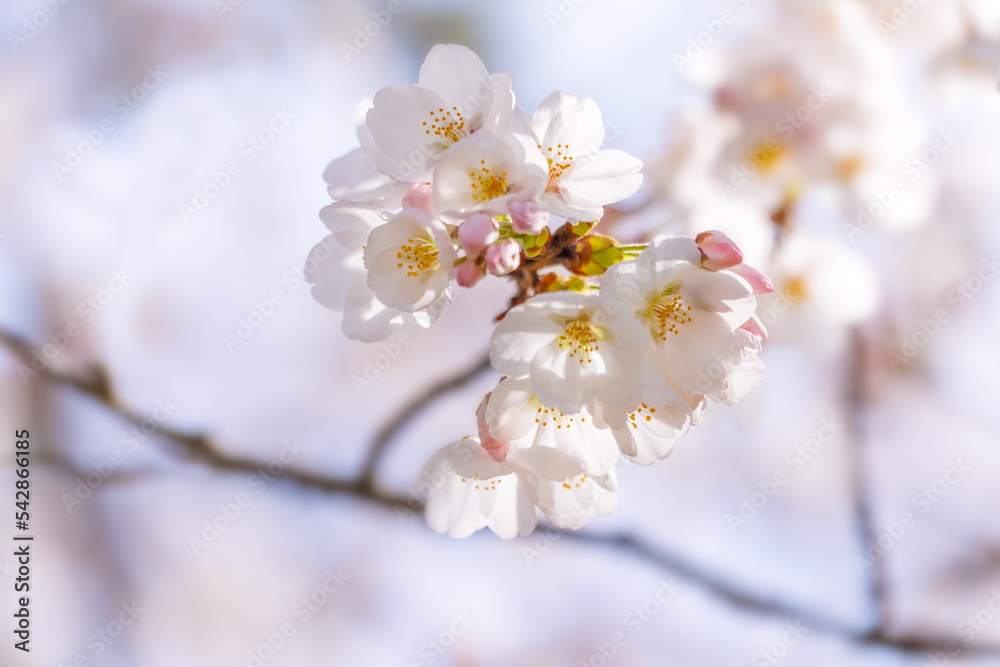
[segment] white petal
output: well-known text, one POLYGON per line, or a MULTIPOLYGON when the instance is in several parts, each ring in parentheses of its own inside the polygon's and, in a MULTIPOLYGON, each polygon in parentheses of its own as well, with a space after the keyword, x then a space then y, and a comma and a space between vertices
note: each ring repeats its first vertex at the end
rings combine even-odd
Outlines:
POLYGON ((535 303, 530 303, 540 298, 535 297, 526 303, 511 309, 499 323, 491 336, 490 349, 491 364, 500 373, 513 376, 523 376, 529 373, 531 361, 538 349, 548 344, 561 333, 564 327, 551 318, 541 315, 535 303))
POLYGON ((428 134, 428 126, 423 125, 432 119, 430 112, 445 108, 445 103, 439 95, 431 90, 410 84, 395 84, 381 89, 373 99, 374 107, 368 111, 367 120, 374 141, 382 152, 377 161, 377 169, 398 180, 409 182, 424 182, 428 173, 427 162, 448 146, 432 134, 428 134))
POLYGON ((533 503, 509 466, 495 461, 483 453, 476 438, 468 438, 443 448, 433 456, 415 485, 416 492, 426 498, 425 516, 429 526, 435 531, 448 534, 452 537, 465 537, 484 527, 489 527, 499 536, 505 539, 528 534, 534 529, 536 518, 533 503))
POLYGON ((358 148, 331 162, 323 173, 324 180, 329 184, 328 191, 332 199, 378 203, 386 208, 398 208, 405 191, 405 185, 397 182, 379 171, 371 157, 362 148, 358 148))
POLYGON ((591 98, 578 99, 570 93, 558 91, 548 96, 538 105, 532 118, 531 126, 534 133, 545 149, 559 145, 568 146, 572 155, 577 160, 600 149, 604 139, 604 125, 598 106, 591 98))
POLYGON ((307 259, 305 267, 305 280, 314 285, 312 292, 315 299, 325 307, 338 312, 344 312, 349 287, 354 281, 359 279, 363 282, 366 271, 362 259, 361 253, 338 244, 333 235, 329 235, 314 247, 307 259))
POLYGON ((613 513, 617 508, 617 481, 613 472, 603 477, 588 476, 584 479, 578 478, 569 479, 563 482, 539 482, 536 494, 539 507, 554 526, 561 529, 577 530, 584 527, 592 516, 603 516, 613 513))
POLYGON ((642 183, 642 175, 638 173, 642 166, 641 161, 619 150, 605 150, 590 156, 586 156, 576 159, 559 184, 559 192, 569 207, 589 208, 607 205, 623 200, 635 193, 642 183))
POLYGON ((710 394, 710 398, 723 405, 730 406, 735 404, 753 390, 764 378, 766 374, 766 368, 762 359, 756 354, 747 354, 743 361, 727 379, 725 389, 721 391, 710 394))
POLYGON ((359 278, 351 283, 347 293, 341 330, 350 338, 364 342, 377 342, 385 339, 403 324, 403 315, 399 310, 386 306, 379 301, 363 279, 359 278))
POLYGON ((437 93, 448 104, 447 108, 458 106, 469 123, 476 127, 481 126, 484 119, 493 106, 494 84, 486 67, 475 53, 466 47, 452 44, 447 45, 437 44, 429 51, 420 69, 418 84, 437 93))
MULTIPOLYGON (((362 234, 366 239, 371 230, 387 222, 375 207, 369 204, 350 202, 339 202, 323 207, 320 212, 320 219, 331 232, 337 235, 339 240, 346 245, 351 245, 346 238, 338 235, 343 232, 354 232, 362 234)), ((356 247, 359 251, 364 244, 363 239, 361 244, 356 247)))
POLYGON ((535 415, 538 403, 527 378, 508 378, 501 381, 491 395, 486 410, 486 419, 491 436, 499 440, 511 441, 526 437, 535 427, 535 415))
POLYGON ((721 315, 709 311, 695 310, 691 312, 692 321, 677 327, 677 335, 668 334, 654 346, 654 357, 663 377, 690 394, 706 394, 722 390, 727 376, 742 362, 745 353, 741 337, 735 334, 721 315))
POLYGON ((727 272, 716 272, 703 269, 686 273, 681 290, 685 303, 694 307, 713 311, 719 313, 732 329, 738 328, 752 316, 756 308, 756 300, 746 282, 737 276, 727 272))

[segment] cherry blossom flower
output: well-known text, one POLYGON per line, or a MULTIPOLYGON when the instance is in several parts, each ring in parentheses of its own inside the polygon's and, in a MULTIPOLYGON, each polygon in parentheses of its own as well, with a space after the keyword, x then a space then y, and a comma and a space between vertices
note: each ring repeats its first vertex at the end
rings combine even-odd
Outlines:
POLYGON ((640 390, 639 398, 627 407, 601 404, 601 417, 608 425, 623 456, 637 465, 649 465, 668 456, 672 451, 675 441, 686 433, 694 419, 694 410, 701 401, 700 397, 687 396, 671 387, 660 378, 647 374, 640 390))
POLYGON ((544 192, 536 199, 539 205, 554 214, 574 220, 597 221, 603 214, 603 206, 625 199, 635 193, 642 182, 641 170, 642 162, 620 150, 600 150, 604 137, 604 125, 597 104, 590 98, 577 99, 574 95, 562 92, 555 92, 540 103, 530 121, 530 127, 536 146, 548 164, 548 179, 544 192))
POLYGON ((447 219, 458 222, 476 212, 483 212, 495 215, 508 215, 510 203, 532 198, 540 193, 544 186, 545 171, 540 161, 528 162, 518 154, 520 149, 513 143, 481 134, 464 141, 452 149, 441 160, 434 173, 434 207, 447 219))
POLYGON ((604 475, 614 466, 619 454, 613 435, 601 419, 594 406, 584 407, 571 413, 565 413, 545 405, 533 391, 527 378, 508 378, 501 381, 492 393, 483 416, 490 438, 507 444, 512 451, 531 450, 537 458, 530 459, 524 464, 536 475, 546 478, 562 479, 565 475, 565 465, 568 460, 582 472, 594 475, 604 475), (560 456, 543 456, 546 451, 557 452, 560 456))
POLYGON ((532 458, 531 450, 514 451, 502 462, 494 459, 481 447, 478 439, 469 437, 440 449, 431 459, 418 480, 418 490, 426 493, 425 515, 429 526, 434 530, 457 538, 466 537, 483 528, 488 528, 503 540, 530 534, 537 524, 537 507, 555 527, 563 529, 578 529, 584 526, 590 517, 607 515, 617 509, 617 477, 613 471, 597 477, 585 473, 575 474, 559 479, 546 479, 538 477, 524 468, 519 457, 532 458))
POLYGON ((342 329, 349 338, 369 342, 383 341, 403 323, 404 312, 381 303, 368 285, 363 256, 366 240, 373 229, 385 224, 385 220, 374 206, 349 202, 343 202, 324 207, 319 216, 332 234, 317 245, 310 254, 307 266, 306 280, 313 284, 312 293, 315 299, 327 308, 344 313, 342 329))
POLYGON ((485 452, 476 438, 467 438, 442 448, 432 457, 419 478, 421 486, 428 488, 425 509, 426 522, 435 531, 457 538, 466 537, 479 530, 487 527, 501 538, 508 539, 532 533, 537 523, 537 515, 533 498, 525 484, 509 463, 495 460, 485 452))
POLYGON ((380 90, 373 98, 373 107, 367 114, 367 124, 379 153, 375 161, 381 172, 403 182, 425 182, 440 158, 454 146, 480 131, 496 136, 509 130, 514 106, 509 74, 490 75, 478 56, 466 47, 455 45, 436 45, 429 52, 421 68, 417 84, 394 84, 380 90))
POLYGON ((691 393, 704 394, 723 390, 724 380, 744 360, 743 341, 734 331, 750 318, 757 306, 750 285, 743 279, 729 271, 712 271, 701 268, 701 253, 695 241, 685 237, 664 237, 654 242, 633 261, 617 263, 605 273, 601 287, 601 295, 614 300, 622 310, 637 317, 645 328, 653 362, 665 379, 691 393))
POLYGON ((379 171, 376 166, 379 151, 367 126, 366 115, 372 104, 370 99, 365 99, 359 104, 355 119, 358 138, 361 146, 332 161, 325 170, 323 176, 328 185, 328 192, 332 199, 371 203, 386 209, 399 208, 402 198, 407 191, 406 184, 397 181, 379 171))
POLYGON ((456 252, 448 231, 443 224, 420 209, 405 209, 384 224, 371 231, 364 253, 365 263, 368 269, 368 284, 382 303, 409 312, 430 312, 432 306, 450 300, 450 282, 455 272, 456 252))
POLYGON ((648 339, 632 314, 608 305, 603 298, 570 292, 539 295, 510 310, 496 328, 491 340, 490 358, 493 365, 499 372, 516 377, 529 376, 533 390, 545 405, 566 413, 573 413, 595 398, 621 404, 627 402, 635 390, 634 381, 642 365, 641 351, 648 339))

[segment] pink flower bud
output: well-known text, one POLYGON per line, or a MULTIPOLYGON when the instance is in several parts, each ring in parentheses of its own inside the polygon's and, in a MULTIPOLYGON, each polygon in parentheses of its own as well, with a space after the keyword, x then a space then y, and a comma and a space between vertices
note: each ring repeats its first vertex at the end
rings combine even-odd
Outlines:
POLYGON ((473 260, 468 260, 459 265, 456 270, 456 281, 460 286, 468 288, 473 286, 486 276, 485 268, 473 260))
POLYGON ((758 270, 751 267, 745 264, 741 264, 728 270, 736 274, 745 279, 750 285, 754 294, 765 294, 773 292, 774 288, 768 277, 758 270))
POLYGON ((403 208, 417 208, 425 211, 432 215, 435 215, 432 200, 432 186, 428 183, 410 183, 407 188, 407 194, 403 197, 402 202, 403 208))
POLYGON ((494 275, 501 276, 505 275, 516 269, 520 264, 520 248, 516 241, 512 239, 507 239, 497 244, 489 247, 486 252, 486 267, 489 272, 494 275))
POLYGON ((487 394, 477 410, 477 420, 480 442, 482 447, 487 454, 495 460, 499 462, 504 461, 509 451, 509 442, 497 440, 490 435, 489 428, 486 419, 486 408, 491 394, 487 394))
POLYGON ((495 242, 499 236, 496 224, 492 217, 486 214, 480 213, 471 217, 460 225, 458 231, 459 244, 470 258, 475 258, 485 249, 495 242))
POLYGON ((702 256, 702 266, 707 269, 717 271, 731 268, 742 263, 744 256, 734 241, 724 233, 717 230, 699 233, 695 239, 702 256))
POLYGON ((537 235, 547 226, 549 219, 549 213, 531 201, 515 202, 510 205, 511 227, 514 232, 520 234, 537 235))

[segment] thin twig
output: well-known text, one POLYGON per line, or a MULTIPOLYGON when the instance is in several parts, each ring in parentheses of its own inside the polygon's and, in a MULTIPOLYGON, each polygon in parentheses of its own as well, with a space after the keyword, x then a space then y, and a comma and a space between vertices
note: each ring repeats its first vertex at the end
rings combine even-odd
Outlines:
POLYGON ((427 406, 446 394, 461 388, 491 368, 488 354, 484 354, 476 363, 465 370, 451 377, 443 379, 412 400, 379 430, 373 440, 359 476, 359 482, 363 487, 373 489, 378 466, 386 450, 398 433, 427 406))
MULTIPOLYGON (((783 619, 803 621, 810 629, 862 645, 877 645, 909 654, 944 651, 946 644, 954 639, 917 639, 889 637, 879 628, 860 636, 849 628, 779 601, 764 599, 745 592, 710 574, 631 535, 623 533, 597 534, 585 531, 566 531, 559 534, 572 540, 618 550, 684 578, 737 608, 783 619)), ((288 469, 274 482, 332 494, 350 495, 395 510, 403 507, 417 512, 423 506, 413 498, 387 492, 378 488, 373 479, 381 455, 395 436, 423 409, 443 395, 462 386, 489 367, 488 362, 481 361, 455 377, 439 383, 404 407, 376 436, 362 475, 352 480, 315 474, 297 469, 288 469)), ((177 445, 184 456, 221 471, 255 473, 265 462, 226 453, 205 436, 187 433, 162 425, 158 431, 158 436, 177 445)), ((105 373, 95 369, 90 380, 46 367, 38 372, 48 380, 71 388, 91 398, 127 421, 139 426, 146 418, 123 404, 116 396, 105 373)), ((30 365, 31 345, 23 338, 0 329, 0 342, 25 363, 30 365)), ((996 655, 986 649, 974 653, 996 655)))
MULTIPOLYGON (((844 403, 846 407, 848 432, 852 440, 852 491, 854 520, 862 553, 866 553, 869 542, 877 542, 878 538, 875 528, 875 521, 867 469, 867 440, 863 422, 865 401, 867 389, 866 376, 866 349, 863 331, 857 328, 850 331, 847 376, 844 391, 844 403)), ((887 579, 883 559, 873 561, 869 581, 868 593, 873 605, 875 618, 871 632, 877 633, 889 625, 887 579)))

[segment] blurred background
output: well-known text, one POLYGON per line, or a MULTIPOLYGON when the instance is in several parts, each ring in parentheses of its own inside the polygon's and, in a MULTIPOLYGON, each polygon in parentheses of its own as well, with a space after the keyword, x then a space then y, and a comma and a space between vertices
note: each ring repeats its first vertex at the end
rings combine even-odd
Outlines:
MULTIPOLYGON (((5 45, 0 51, 0 373, 3 499, 14 498, 14 430, 31 432, 32 652, 16 651, 8 629, 0 663, 15 666, 459 666, 1000 665, 1000 348, 1000 186, 1000 5, 994 0, 722 0, 700 3, 588 0, 486 3, 428 0, 177 0, 9 0, 0 10, 5 45), (714 406, 665 463, 621 469, 620 510, 576 535, 541 529, 528 538, 504 543, 487 532, 457 542, 426 529, 412 484, 432 451, 474 430, 474 410, 497 376, 479 365, 510 288, 495 278, 458 297, 435 326, 368 347, 344 338, 338 316, 315 303, 301 275, 307 252, 326 234, 317 213, 329 200, 321 174, 330 160, 357 146, 353 117, 358 100, 393 82, 414 81, 425 52, 438 41, 468 44, 494 72, 512 72, 519 103, 529 110, 554 89, 595 98, 604 115, 607 142, 646 161, 644 189, 606 217, 606 231, 623 240, 723 228, 775 282, 776 292, 759 309, 770 330, 765 383, 733 410, 714 406)), ((15 610, 13 555, 0 556, 0 609, 7 620, 15 610)))

